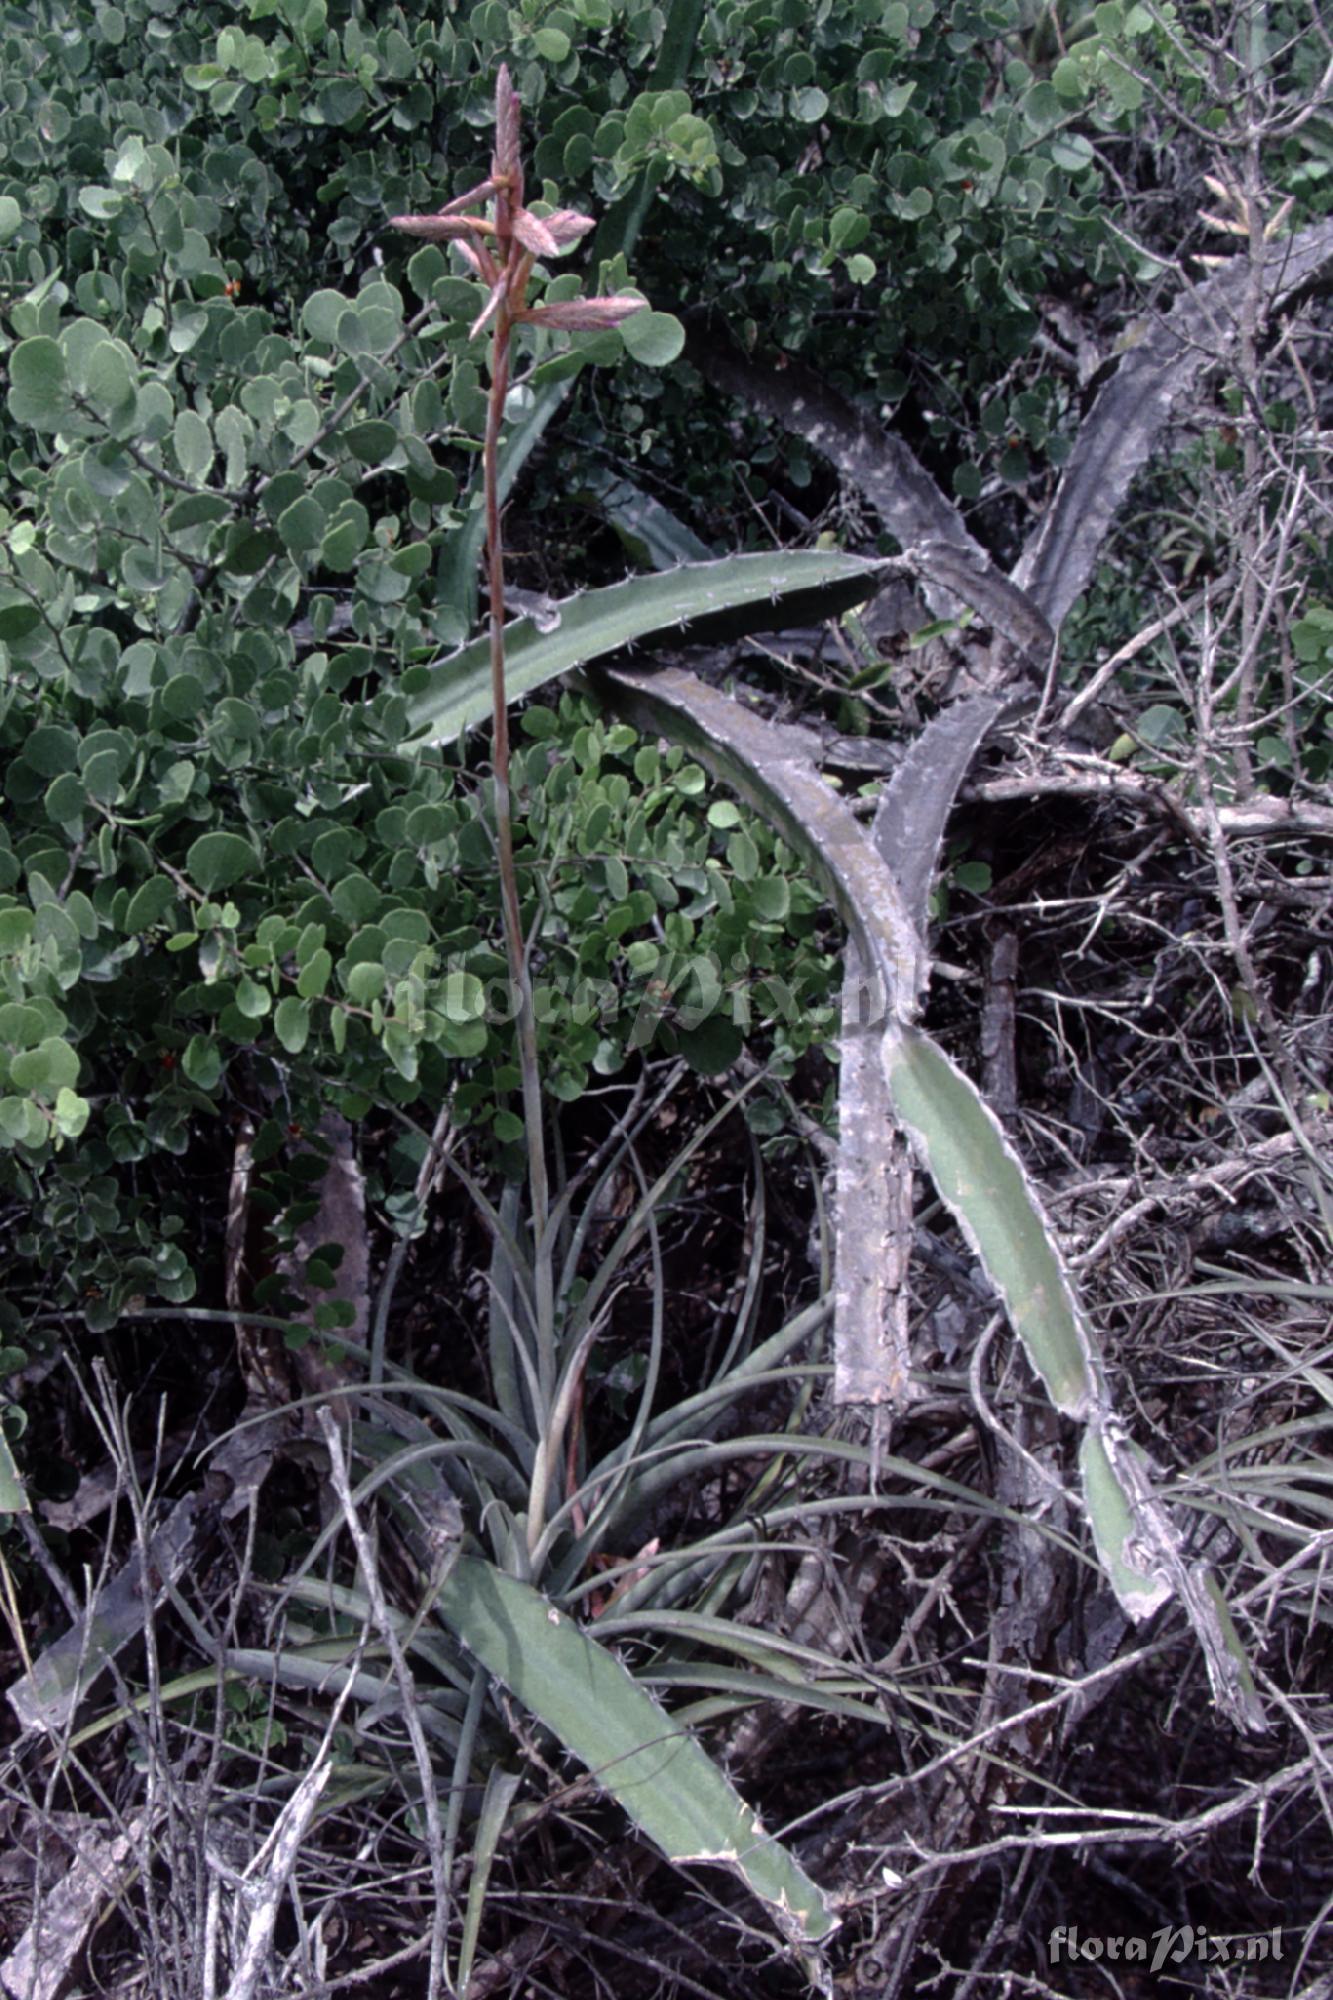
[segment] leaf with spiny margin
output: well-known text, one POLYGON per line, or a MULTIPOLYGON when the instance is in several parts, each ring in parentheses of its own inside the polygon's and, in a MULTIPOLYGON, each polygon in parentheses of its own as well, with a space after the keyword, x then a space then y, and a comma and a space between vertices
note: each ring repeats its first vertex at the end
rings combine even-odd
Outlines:
POLYGON ((906 1025, 896 1025, 885 1038, 882 1058, 895 1110, 914 1141, 940 1193, 984 1265, 1030 1358, 1058 1409, 1071 1417, 1087 1416, 1097 1392, 1088 1329, 1048 1223, 1021 1162, 980 1092, 930 1037, 906 1025))
MULTIPOLYGON (((873 595, 896 566, 831 551, 778 552, 771 554, 746 554, 635 578, 561 602, 543 631, 529 618, 516 621, 507 634, 506 680, 511 700, 530 693, 561 674, 627 648, 655 634, 731 614, 736 631, 769 629, 832 617, 873 595)), ((491 716, 489 638, 482 638, 436 666, 409 670, 400 683, 409 705, 409 726, 418 746, 453 738, 491 716)))

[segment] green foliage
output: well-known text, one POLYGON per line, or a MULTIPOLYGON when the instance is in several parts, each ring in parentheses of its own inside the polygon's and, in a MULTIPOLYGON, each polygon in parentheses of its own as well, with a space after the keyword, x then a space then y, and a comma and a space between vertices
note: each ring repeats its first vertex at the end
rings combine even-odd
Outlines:
MULTIPOLYGON (((122 1202, 116 1169, 183 1152, 194 1121, 213 1119, 247 1064, 280 1065, 300 1098, 335 1080, 347 1106, 434 1104, 466 1065, 456 1112, 510 1137, 510 1014, 495 927, 489 788, 438 755, 401 759, 356 698, 339 698, 336 658, 320 651, 295 670, 271 637, 240 626, 224 638, 220 619, 177 646, 137 640, 95 700, 42 678, 8 712, 10 845, 0 931, 7 1002, 0 1010, 8 1093, 0 1102, 9 1183, 33 1205, 18 1255, 38 1266, 71 1231, 82 1247, 60 1289, 102 1323, 134 1291, 187 1299, 193 1278, 175 1242, 184 1217, 122 1202)), ((548 1090, 569 1099, 649 1046, 680 1047, 712 1068, 715 1055, 691 1039, 729 989, 728 1023, 775 1011, 755 982, 809 1000, 775 1030, 787 1062, 831 1025, 832 962, 819 928, 819 903, 792 856, 763 824, 744 834, 707 821, 702 773, 677 750, 662 752, 572 695, 527 713, 518 770, 521 878, 543 957, 537 997, 548 1090)))
MULTIPOLYGON (((1145 11, 1112 3, 1046 28, 1009 0, 941 14, 929 0, 837 0, 814 21, 787 0, 736 0, 715 12, 606 0, 540 12, 494 4, 424 22, 392 9, 371 27, 313 0, 172 14, 133 1, 8 19, 0 129, 0 337, 7 346, 0 577, 5 813, 0 839, 0 1167, 23 1216, 16 1256, 98 1325, 136 1295, 190 1296, 189 1226, 176 1197, 128 1200, 126 1176, 179 1157, 222 1110, 248 1063, 312 1107, 322 1077, 351 1108, 429 1098, 467 1064, 462 1111, 509 1144, 508 1057, 485 992, 497 972, 487 796, 455 758, 404 758, 415 675, 469 635, 483 383, 468 331, 484 295, 445 246, 406 247, 383 224, 474 184, 500 58, 542 125, 532 166, 543 196, 614 204, 597 240, 607 284, 625 283, 627 245, 655 297, 726 310, 748 335, 820 355, 894 401, 928 346, 939 410, 981 408, 979 453, 1018 478, 1018 454, 1058 454, 1063 397, 1039 378, 990 393, 1031 337, 1038 288, 1119 265, 1097 146, 1133 125, 1140 72, 1174 59, 1145 11)), ((828 967, 801 872, 767 826, 713 822, 676 769, 564 698, 523 753, 525 883, 547 955, 542 1035, 553 1091, 571 1096, 651 1042, 717 1069, 767 1012, 784 1062, 827 1031, 828 967), (704 976, 739 999, 704 1023, 704 976), (753 997, 756 975, 803 1002, 797 1009, 753 997)), ((548 389, 600 361, 668 362, 680 346, 675 321, 651 311, 615 333, 526 333, 525 376, 509 400, 515 436, 548 389)), ((628 422, 627 456, 665 468, 697 418, 688 368, 658 380, 634 365, 611 422, 628 422)), ((625 497, 591 453, 584 488, 654 560, 692 548, 686 530, 625 497)), ((1293 192, 1318 190, 1318 121, 1288 162, 1293 192)), ((712 444, 683 474, 692 498, 727 496, 712 444)), ((537 295, 568 300, 583 281, 563 268, 537 295)), ((786 449, 781 475, 799 484, 801 455, 786 449)))
MULTIPOLYGON (((5 56, 11 84, 0 120, 0 236, 14 297, 68 289, 71 305, 112 340, 89 381, 74 382, 47 346, 26 356, 16 420, 53 423, 67 392, 127 424, 135 358, 191 357, 202 427, 153 400, 191 482, 206 477, 211 409, 232 411, 216 446, 231 487, 275 429, 300 450, 314 434, 322 401, 290 369, 304 367, 296 328, 322 342, 344 388, 351 360, 378 357, 395 337, 401 299, 429 293, 407 278, 413 255, 389 238, 382 275, 368 261, 389 213, 427 210, 472 183, 496 65, 509 60, 523 100, 540 113, 535 180, 584 205, 613 206, 619 236, 598 238, 598 255, 626 247, 642 220, 642 274, 657 301, 716 306, 790 349, 810 348, 896 402, 921 369, 913 350, 929 344, 933 391, 961 413, 1031 344, 1038 291, 1120 265, 1096 141, 1133 124, 1140 88, 1129 72, 1165 63, 1171 46, 1142 9, 1113 2, 1066 24, 1058 57, 1016 0, 939 11, 932 0, 836 0, 813 25, 796 0, 734 0, 710 13, 614 0, 537 10, 494 3, 426 22, 392 7, 371 25, 324 5, 252 0, 242 21, 211 5, 170 16, 140 0, 50 24, 12 16, 5 56), (296 351, 271 347, 253 368, 247 357, 274 336, 296 351), (255 378, 238 404, 236 369, 255 378), (895 309, 875 310, 891 284, 895 309)), ((996 412, 1005 436, 1039 427, 1038 450, 1053 449, 1059 423, 1049 387, 1019 385, 996 412)), ((625 337, 636 359, 661 364, 680 336, 647 315, 625 337)), ((435 428, 411 468, 425 503, 443 504, 435 428)), ((439 415, 466 430, 477 414, 461 384, 439 415)), ((416 269, 445 273, 439 252, 417 252, 416 269)), ((54 329, 36 323, 15 329, 49 341, 54 329)), ((320 502, 325 533, 340 502, 320 502)), ((316 532, 308 509, 290 532, 316 532)))
MULTIPOLYGON (((484 294, 431 245, 402 260, 401 284, 374 266, 348 284, 336 256, 353 239, 337 222, 312 238, 297 211, 339 198, 321 184, 378 97, 403 133, 425 122, 434 102, 418 78, 452 79, 454 39, 330 27, 320 6, 257 14, 254 32, 108 7, 73 34, 40 34, 0 117, 0 144, 17 179, 0 212, 8 384, 1 426, 10 475, 0 516, 0 737, 7 793, 0 837, 0 1173, 23 1218, 13 1249, 53 1306, 106 1326, 130 1297, 190 1298, 192 1230, 162 1168, 219 1117, 243 1073, 275 1078, 307 1115, 330 1082, 352 1109, 440 1096, 456 1064, 488 1057, 487 1093, 506 1031, 485 1020, 484 978, 494 970, 486 801, 460 768, 395 758, 408 723, 396 676, 466 635, 467 597, 442 592, 485 417, 469 329, 484 294)), ((618 333, 525 335, 532 383, 623 353, 618 333)), ((630 1027, 593 1035, 562 996, 545 1027, 556 1077, 573 1089, 591 1055, 630 1027)), ((357 148, 356 226, 403 201, 389 141, 357 148)), ((649 315, 640 357, 668 359, 680 335, 666 315, 649 315)), ((652 896, 640 890, 612 972, 621 975, 652 896)), ((581 280, 567 272, 545 287, 548 300, 576 297, 581 280)), ((438 171, 426 133, 414 158, 438 171)))

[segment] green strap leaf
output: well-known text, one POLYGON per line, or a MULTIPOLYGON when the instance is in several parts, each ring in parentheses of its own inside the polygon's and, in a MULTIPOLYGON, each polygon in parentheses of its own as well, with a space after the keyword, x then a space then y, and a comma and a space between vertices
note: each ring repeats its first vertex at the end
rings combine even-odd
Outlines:
POLYGON ((1097 1394, 1088 1329, 1049 1226, 1022 1163, 987 1104, 970 1080, 931 1038, 906 1025, 885 1037, 883 1056, 887 1083, 897 1114, 912 1138, 939 1191, 984 1266, 1054 1404, 1069 1417, 1086 1417, 1097 1394))
POLYGON ((817 1942, 837 1927, 822 1893, 781 1845, 769 1835, 698 1743, 658 1706, 617 1658, 533 1588, 477 1558, 459 1559, 439 1592, 437 1608, 471 1653, 582 1763, 652 1840, 675 1862, 712 1862, 732 1869, 769 1908, 782 1932, 795 1943, 817 1942))
POLYGON ((5 1515, 31 1512, 30 1504, 15 1461, 2 1428, 0 1428, 0 1515, 5 1515))
MULTIPOLYGON (((739 631, 816 621, 836 615, 871 596, 898 566, 825 551, 741 555, 642 577, 562 601, 540 627, 530 618, 518 619, 506 631, 506 682, 511 700, 524 696, 561 674, 620 651, 654 634, 731 614, 739 631)), ((491 715, 489 638, 483 636, 436 666, 408 670, 400 684, 409 705, 409 727, 419 746, 452 739, 491 715)))

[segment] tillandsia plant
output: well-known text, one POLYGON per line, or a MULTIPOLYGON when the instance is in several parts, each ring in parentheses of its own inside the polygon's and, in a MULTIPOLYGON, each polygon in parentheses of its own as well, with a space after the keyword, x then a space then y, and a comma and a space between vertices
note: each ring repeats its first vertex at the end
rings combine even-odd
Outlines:
POLYGON ((495 143, 490 176, 433 215, 395 215, 393 226, 414 236, 455 243, 470 267, 489 287, 487 302, 470 329, 474 338, 491 328, 490 378, 483 461, 487 557, 493 745, 492 755, 497 847, 506 951, 515 1001, 534 1236, 539 1247, 548 1221, 549 1198, 542 1119, 535 1015, 514 861, 505 657, 505 598, 499 448, 511 378, 514 327, 524 324, 566 331, 612 330, 647 304, 640 296, 627 294, 528 305, 527 292, 538 258, 558 257, 595 227, 592 217, 564 208, 541 218, 525 206, 521 142, 521 104, 505 64, 496 77, 495 143))
MULTIPOLYGON (((435 1589, 437 1612, 463 1637, 481 1688, 493 1674, 594 1769, 641 1827, 675 1860, 712 1860, 737 1869, 795 1944, 818 1940, 836 1926, 820 1892, 783 1848, 771 1839, 700 1746, 668 1719, 619 1660, 531 1588, 550 1557, 562 1453, 574 1464, 573 1436, 603 1285, 595 1282, 562 1329, 565 1301, 557 1298, 557 1240, 569 1227, 569 1187, 552 1205, 548 1182, 535 1011, 514 856, 506 672, 504 551, 501 512, 500 440, 511 379, 514 328, 523 324, 569 332, 613 330, 647 303, 631 293, 529 306, 526 292, 538 261, 568 249, 593 227, 592 218, 564 209, 539 218, 524 205, 520 102, 504 65, 497 78, 495 148, 490 176, 435 214, 394 216, 394 227, 431 241, 452 241, 490 290, 470 334, 491 330, 490 377, 483 459, 489 612, 489 654, 496 839, 507 962, 514 997, 528 1164, 531 1250, 527 1255, 515 1229, 517 1202, 511 1198, 496 1212, 483 1203, 496 1239, 492 1282, 502 1326, 495 1346, 510 1359, 496 1370, 501 1401, 523 1365, 533 1425, 531 1464, 515 1495, 528 1503, 503 1541, 519 1574, 465 1556, 435 1589)), ((621 1252, 651 1227, 658 1184, 622 1236, 621 1252)), ((577 1489, 557 1513, 584 1529, 581 1496, 577 1489)), ((458 1983, 465 1989, 476 1929, 470 1921, 458 1983)), ((467 1771, 471 1737, 459 1742, 458 1771, 467 1771)), ((579 1256, 576 1248, 559 1289, 572 1298, 568 1277, 579 1256)), ((622 1466, 605 1485, 625 1493, 622 1466)), ((512 1796, 512 1786, 495 1805, 502 1820, 512 1796)), ((514 1401, 514 1429, 521 1432, 522 1401, 514 1401)), ((456 679, 462 659, 444 665, 446 677, 456 679)), ((616 1262, 614 1254, 602 1267, 608 1283, 616 1262)))

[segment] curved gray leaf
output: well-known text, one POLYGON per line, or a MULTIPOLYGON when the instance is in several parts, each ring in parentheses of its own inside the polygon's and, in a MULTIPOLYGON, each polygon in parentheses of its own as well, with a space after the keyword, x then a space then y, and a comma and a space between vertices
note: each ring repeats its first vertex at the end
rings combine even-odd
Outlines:
MULTIPOLYGON (((1248 260, 1241 257, 1211 278, 1188 288, 1171 308, 1123 358, 1096 398, 1076 440, 1051 508, 1012 576, 1057 628, 1086 584, 1103 541, 1136 476, 1156 446, 1175 406, 1203 375, 1226 358, 1238 337, 1240 314, 1251 275, 1248 260)), ((1264 275, 1264 307, 1269 318, 1321 275, 1333 258, 1333 218, 1271 245, 1264 275)))
POLYGON ((985 562, 984 552, 971 538, 960 514, 902 440, 884 429, 799 363, 789 362, 780 369, 756 356, 743 356, 690 327, 690 357, 710 382, 801 436, 867 497, 891 532, 905 545, 938 540, 969 551, 985 562))
POLYGON ((804 733, 785 730, 679 668, 666 666, 655 670, 602 669, 595 680, 611 707, 639 728, 681 744, 774 825, 803 858, 860 945, 873 985, 866 1005, 870 1020, 911 1019, 925 972, 920 939, 907 914, 895 880, 847 806, 820 776, 809 756, 804 733))
POLYGON ((893 871, 910 918, 924 935, 927 922, 929 896, 949 816, 959 789, 986 737, 1006 715, 1013 713, 1024 698, 1003 692, 972 695, 941 711, 914 740, 883 792, 876 814, 872 836, 877 851, 893 871))
POLYGON ((938 616, 956 616, 958 598, 977 611, 987 624, 1036 661, 1044 663, 1054 636, 1046 620, 971 538, 961 516, 901 438, 879 425, 804 367, 794 361, 782 368, 707 342, 694 335, 690 356, 714 385, 746 402, 804 439, 842 474, 874 507, 921 577, 923 593, 938 616))

